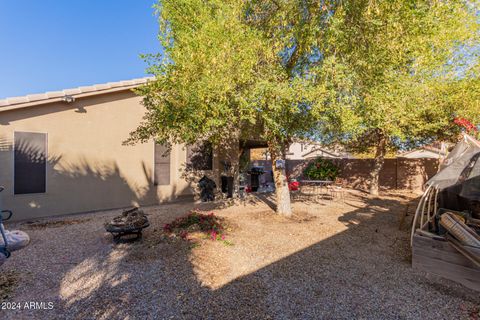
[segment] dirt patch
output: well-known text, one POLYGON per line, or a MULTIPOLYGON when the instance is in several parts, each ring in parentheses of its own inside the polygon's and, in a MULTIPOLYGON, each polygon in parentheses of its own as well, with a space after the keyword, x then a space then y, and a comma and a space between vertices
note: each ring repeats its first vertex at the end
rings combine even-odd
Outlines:
POLYGON ((8 299, 9 299, 17 285, 19 278, 19 276, 17 272, 13 271, 2 271, 4 272, 0 272, 0 302, 2 302, 8 299))
POLYGON ((89 218, 85 219, 64 220, 44 221, 34 221, 22 223, 22 227, 24 227, 24 229, 31 230, 43 229, 48 228, 56 228, 64 226, 73 225, 89 222, 92 218, 89 218))
POLYGON ((301 211, 299 210, 295 212, 294 212, 290 218, 289 219, 295 222, 302 223, 304 223, 312 221, 318 218, 317 217, 317 216, 311 214, 305 211, 301 211))
POLYGON ((287 223, 287 224, 292 223, 304 223, 312 221, 318 218, 314 215, 306 211, 301 209, 293 210, 292 215, 288 217, 286 216, 282 216, 275 214, 272 210, 268 210, 257 212, 253 212, 248 215, 248 218, 261 221, 273 221, 287 223))
POLYGON ((161 242, 148 240, 131 244, 126 244, 118 245, 118 249, 121 250, 127 248, 130 252, 127 261, 145 261, 143 262, 154 261, 159 259, 168 260, 173 260, 179 255, 186 255, 190 248, 190 244, 179 240, 175 241, 165 238, 161 242))

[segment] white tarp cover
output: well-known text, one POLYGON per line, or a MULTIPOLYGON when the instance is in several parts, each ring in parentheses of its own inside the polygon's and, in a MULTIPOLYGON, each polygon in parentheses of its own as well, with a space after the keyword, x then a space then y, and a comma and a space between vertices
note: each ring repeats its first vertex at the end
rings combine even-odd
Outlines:
POLYGON ((440 167, 440 171, 427 182, 427 185, 432 185, 441 190, 445 189, 451 186, 462 183, 467 180, 480 176, 480 160, 477 162, 480 151, 480 142, 469 136, 465 135, 463 140, 459 142, 449 154, 440 167))
POLYGON ((465 135, 463 139, 453 149, 440 167, 440 171, 427 182, 427 184, 434 187, 439 190, 438 199, 439 207, 459 211, 467 211, 471 213, 473 218, 480 218, 480 142, 469 136, 465 135))

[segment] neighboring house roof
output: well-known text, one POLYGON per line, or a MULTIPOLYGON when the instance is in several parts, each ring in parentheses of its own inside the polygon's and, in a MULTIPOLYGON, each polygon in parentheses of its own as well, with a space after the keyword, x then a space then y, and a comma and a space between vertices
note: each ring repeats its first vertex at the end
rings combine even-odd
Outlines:
POLYGON ((441 158, 446 157, 448 153, 447 150, 448 146, 446 144, 442 149, 441 143, 435 143, 433 144, 424 146, 411 150, 398 154, 398 157, 409 158, 441 158))
POLYGON ((429 150, 423 149, 417 149, 397 156, 400 158, 407 158, 414 159, 427 158, 431 158, 438 159, 443 158, 447 155, 445 154, 440 154, 429 150))
POLYGON ((289 148, 289 152, 287 154, 287 158, 294 159, 308 159, 320 157, 339 158, 353 158, 350 154, 344 150, 344 148, 338 145, 332 145, 326 146, 316 141, 303 140, 299 140, 292 143, 289 148))
POLYGON ((319 147, 318 146, 307 152, 303 154, 302 153, 302 157, 307 158, 305 159, 313 158, 317 157, 320 152, 322 156, 326 154, 327 155, 330 157, 335 158, 349 157, 348 156, 347 154, 341 154, 337 152, 325 148, 319 147))
POLYGON ((154 80, 154 77, 145 77, 125 81, 111 82, 103 84, 97 84, 89 86, 85 86, 59 91, 49 92, 38 94, 34 94, 23 96, 0 99, 0 112, 5 111, 22 108, 45 104, 47 103, 63 101, 68 97, 78 98, 107 93, 131 89, 143 84, 150 80, 154 80))

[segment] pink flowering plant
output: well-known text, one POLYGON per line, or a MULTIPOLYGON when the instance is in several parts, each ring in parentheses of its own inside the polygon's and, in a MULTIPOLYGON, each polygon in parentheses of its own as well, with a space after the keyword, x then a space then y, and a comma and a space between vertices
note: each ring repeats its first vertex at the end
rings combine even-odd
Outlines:
POLYGON ((164 225, 163 229, 166 234, 173 237, 177 236, 188 241, 192 240, 194 234, 203 233, 203 238, 207 238, 213 241, 221 241, 228 245, 232 244, 226 240, 226 227, 224 219, 215 215, 213 212, 205 213, 195 208, 186 215, 176 219, 172 222, 164 225))

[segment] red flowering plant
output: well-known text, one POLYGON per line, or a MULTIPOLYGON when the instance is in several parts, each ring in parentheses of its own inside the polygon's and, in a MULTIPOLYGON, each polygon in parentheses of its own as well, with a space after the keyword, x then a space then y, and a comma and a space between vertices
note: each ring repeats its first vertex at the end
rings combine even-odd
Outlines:
POLYGON ((476 126, 468 120, 464 118, 463 118, 458 117, 454 119, 454 123, 459 126, 465 128, 465 129, 467 133, 475 136, 478 132, 478 127, 476 126))
POLYGON ((177 218, 172 222, 164 225, 163 229, 166 234, 170 236, 177 236, 188 241, 193 239, 195 234, 203 234, 203 238, 208 238, 214 241, 222 241, 227 245, 232 243, 227 241, 225 231, 227 230, 224 219, 215 215, 213 212, 208 213, 204 213, 198 209, 194 209, 184 216, 177 218))

